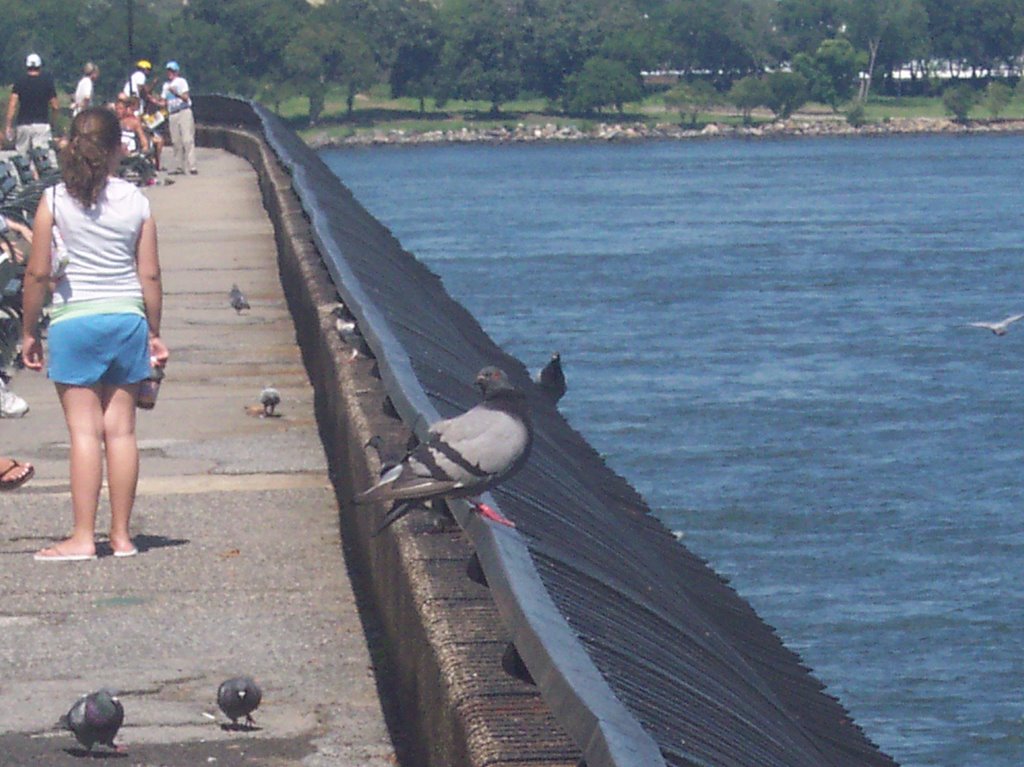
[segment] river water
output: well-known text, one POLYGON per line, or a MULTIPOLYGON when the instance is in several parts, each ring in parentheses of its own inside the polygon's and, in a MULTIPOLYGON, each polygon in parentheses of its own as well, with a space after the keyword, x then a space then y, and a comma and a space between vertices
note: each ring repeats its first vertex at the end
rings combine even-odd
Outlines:
POLYGON ((1024 762, 1024 411, 1021 405, 1024 321, 1002 338, 964 324, 1024 311, 1022 284, 1024 136, 900 138, 392 148, 328 151, 322 156, 363 204, 442 278, 450 293, 471 310, 498 343, 535 369, 559 349, 571 388, 560 406, 571 422, 644 496, 662 520, 735 586, 844 703, 876 743, 906 766, 1020 767, 1024 762))

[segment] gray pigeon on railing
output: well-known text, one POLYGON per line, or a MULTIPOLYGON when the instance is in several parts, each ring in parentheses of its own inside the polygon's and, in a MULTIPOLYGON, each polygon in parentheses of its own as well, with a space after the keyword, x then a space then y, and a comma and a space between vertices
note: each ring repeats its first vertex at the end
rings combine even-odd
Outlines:
POLYGON ((241 311, 251 309, 250 305, 242 292, 236 284, 233 284, 229 295, 231 307, 235 309, 236 313, 241 313, 241 311))
POLYGON ((536 377, 535 382, 553 404, 557 403, 567 391, 567 385, 560 359, 560 352, 554 352, 549 361, 536 377))
POLYGON ((260 705, 262 698, 262 691, 252 677, 242 676, 226 680, 219 686, 217 694, 217 702, 220 709, 232 722, 233 726, 238 727, 238 719, 245 717, 245 726, 250 728, 256 725, 251 715, 260 705))
POLYGON ((91 752, 93 744, 100 743, 119 751, 123 750, 112 742, 124 721, 124 709, 115 694, 104 689, 81 697, 60 720, 59 725, 73 732, 78 742, 91 752))
MULTIPOLYGON (((483 401, 460 416, 438 421, 430 427, 428 439, 409 452, 399 464, 384 474, 374 486, 354 497, 357 505, 389 500, 395 502, 376 534, 381 532, 422 502, 437 498, 452 498, 476 496, 492 488, 518 471, 526 461, 532 444, 533 431, 524 394, 512 385, 505 373, 497 367, 485 367, 477 375, 475 381, 483 393, 483 401)), ((513 524, 482 502, 476 501, 476 510, 484 517, 509 526, 513 524)))

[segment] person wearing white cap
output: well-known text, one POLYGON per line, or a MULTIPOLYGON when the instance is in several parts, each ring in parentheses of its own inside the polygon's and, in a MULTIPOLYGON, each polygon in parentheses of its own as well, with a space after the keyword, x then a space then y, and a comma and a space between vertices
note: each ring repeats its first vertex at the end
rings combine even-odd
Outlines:
POLYGON ((187 80, 180 75, 180 65, 172 60, 165 65, 167 77, 162 88, 160 103, 168 111, 170 132, 177 168, 171 174, 183 174, 187 171, 194 175, 198 173, 195 152, 195 125, 187 80))
POLYGON ((5 136, 8 141, 14 140, 16 152, 26 155, 31 147, 43 147, 49 149, 52 138, 51 120, 59 105, 53 79, 48 73, 42 72, 42 60, 38 54, 32 53, 26 57, 26 73, 15 81, 8 102, 5 125, 5 136))
POLYGON ((72 116, 76 115, 91 104, 93 98, 94 84, 99 75, 99 68, 92 62, 88 62, 84 65, 83 72, 83 76, 79 81, 77 85, 72 106, 72 116))

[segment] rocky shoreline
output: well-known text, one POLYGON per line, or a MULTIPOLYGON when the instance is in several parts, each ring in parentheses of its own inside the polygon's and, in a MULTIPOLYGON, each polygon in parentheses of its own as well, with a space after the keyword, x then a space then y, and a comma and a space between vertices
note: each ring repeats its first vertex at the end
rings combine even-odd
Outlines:
POLYGON ((457 130, 409 131, 398 129, 377 129, 342 138, 329 137, 325 132, 307 136, 307 142, 316 149, 364 146, 410 145, 448 143, 508 143, 586 141, 601 142, 614 141, 668 140, 730 138, 746 139, 830 136, 880 136, 928 133, 939 134, 1024 133, 1024 120, 980 120, 960 123, 947 118, 898 118, 854 127, 842 118, 798 117, 752 126, 736 126, 711 122, 699 130, 688 129, 678 124, 665 123, 652 126, 641 123, 599 123, 585 130, 571 124, 525 124, 481 129, 461 128, 457 130))

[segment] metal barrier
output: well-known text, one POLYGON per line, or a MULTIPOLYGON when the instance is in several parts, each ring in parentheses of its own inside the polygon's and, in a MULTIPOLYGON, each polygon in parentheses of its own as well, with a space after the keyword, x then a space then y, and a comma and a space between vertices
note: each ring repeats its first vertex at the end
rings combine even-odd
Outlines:
POLYGON ((524 366, 495 346, 472 316, 446 294, 439 279, 401 247, 294 132, 260 105, 224 97, 197 97, 197 115, 202 122, 238 125, 260 132, 290 175, 328 272, 377 359, 382 379, 398 414, 422 439, 430 423, 475 405, 472 376, 484 364, 499 364, 528 395, 534 417, 535 445, 528 466, 485 499, 517 523, 515 529, 485 523, 462 502, 450 505, 477 553, 493 597, 518 652, 557 719, 578 744, 589 767, 658 767, 662 765, 775 765, 781 767, 895 763, 868 740, 847 714, 744 600, 655 520, 636 491, 617 475, 534 387, 524 366))

